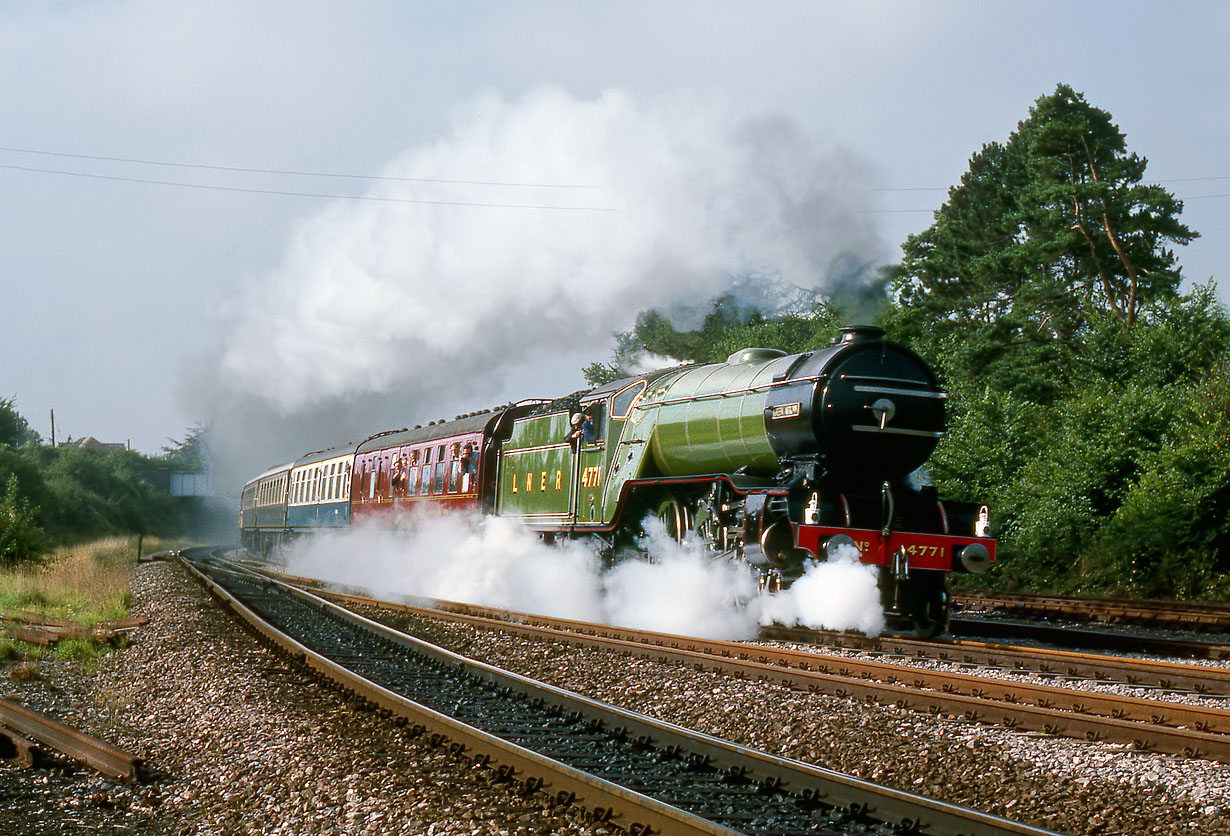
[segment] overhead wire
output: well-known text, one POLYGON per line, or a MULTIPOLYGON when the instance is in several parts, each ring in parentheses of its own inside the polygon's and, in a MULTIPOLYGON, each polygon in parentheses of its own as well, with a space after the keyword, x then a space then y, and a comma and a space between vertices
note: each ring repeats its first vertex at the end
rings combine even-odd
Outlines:
MULTIPOLYGON (((508 181, 407 177, 282 169, 269 169, 211 164, 189 163, 135 158, 50 151, 38 149, 0 146, 0 152, 27 154, 63 158, 236 173, 357 180, 499 187, 599 190, 606 187, 590 184, 536 183, 508 181)), ((0 168, 19 171, 113 181, 243 193, 327 199, 450 206, 586 211, 616 211, 608 207, 405 198, 339 194, 184 182, 44 168, 0 163, 0 168)), ((1229 175, 1156 179, 1152 183, 1198 182, 1230 180, 1229 175)), ((948 187, 876 187, 871 192, 927 192, 948 191, 948 187)), ((934 208, 862 209, 866 213, 889 214, 935 212, 934 208)), ((1230 197, 1229 193, 1180 197, 1181 201, 1230 197)))
POLYGON ((473 207, 608 212, 616 210, 609 207, 518 203, 508 203, 407 198, 308 192, 170 181, 41 168, 8 164, 0 164, 1 169, 111 181, 125 182, 219 191, 338 200, 473 207))
MULTIPOLYGON (((435 199, 366 195, 342 194, 176 181, 0 163, 0 169, 101 180, 230 192, 336 200, 510 209, 608 212, 617 210, 610 207, 540 203, 435 199)), ((135 158, 60 152, 3 146, 0 152, 27 154, 61 158, 249 174, 302 177, 338 178, 353 180, 418 183, 438 185, 466 185, 494 187, 598 190, 604 187, 586 184, 541 183, 409 177, 287 170, 164 161, 135 158)))
POLYGON ((562 189, 603 189, 603 186, 584 184, 530 183, 507 181, 496 181, 393 176, 293 170, 269 169, 208 164, 162 161, 134 158, 47 151, 43 150, 9 147, 0 147, 0 152, 18 153, 74 159, 116 162, 144 165, 244 173, 252 173, 285 176, 297 176, 403 182, 415 182, 458 185, 470 185, 562 189))

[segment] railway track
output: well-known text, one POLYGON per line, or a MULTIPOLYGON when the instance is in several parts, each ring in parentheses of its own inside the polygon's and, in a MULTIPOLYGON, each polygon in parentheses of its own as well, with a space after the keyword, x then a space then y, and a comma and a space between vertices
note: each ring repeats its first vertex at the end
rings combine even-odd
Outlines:
POLYGON ((596 819, 612 821, 631 833, 789 834, 794 833, 1041 834, 1048 831, 892 789, 805 764, 771 756, 609 706, 465 658, 380 625, 307 592, 245 572, 200 565, 192 570, 225 606, 294 659, 410 724, 411 731, 493 770, 497 780, 519 780, 527 791, 547 792, 560 803, 582 803, 596 819))
MULTIPOLYGON (((452 620, 476 627, 516 633, 529 638, 603 649, 756 680, 777 682, 796 689, 888 704, 929 714, 941 714, 1018 729, 1076 738, 1131 744, 1135 749, 1211 759, 1230 764, 1230 710, 1059 687, 822 653, 664 634, 451 604, 444 609, 407 605, 390 605, 359 596, 336 593, 322 593, 348 603, 400 611, 414 616, 452 620)), ((1224 677, 1216 686, 1230 693, 1230 672, 1215 671, 1224 677)))
MULTIPOLYGON (((794 688, 880 702, 931 714, 942 713, 980 722, 1074 738, 1126 743, 1137 749, 1230 762, 1230 713, 1223 707, 1194 707, 1170 702, 1018 682, 990 676, 924 670, 915 665, 856 660, 849 657, 679 636, 446 602, 395 605, 358 595, 321 589, 321 594, 351 603, 432 618, 449 618, 483 628, 518 632, 526 636, 575 644, 600 645, 612 650, 746 677, 780 682, 794 688)), ((1015 648, 963 640, 922 641, 889 637, 872 639, 844 634, 822 634, 845 647, 895 651, 898 655, 1052 676, 1108 682, 1212 696, 1230 695, 1230 670, 1168 662, 1033 648, 1015 648)), ((769 628, 768 637, 812 643, 819 634, 794 628, 769 628)), ((295 582, 319 585, 311 579, 296 578, 295 582)))
POLYGON ((869 638, 852 634, 813 631, 796 628, 771 627, 762 629, 763 638, 848 649, 893 658, 920 660, 929 659, 952 664, 986 668, 1017 674, 1033 674, 1060 679, 1093 681, 1099 683, 1121 683, 1138 687, 1208 695, 1230 695, 1230 670, 1186 663, 1144 658, 1114 656, 1052 648, 1015 646, 961 638, 924 640, 893 636, 869 638))
POLYGON ((993 613, 1039 616, 1058 616, 1066 619, 1092 621, 1120 624, 1146 625, 1206 632, 1230 632, 1230 605, 1106 598, 1095 598, 1076 596, 1015 594, 1010 593, 979 593, 952 596, 954 602, 964 614, 993 613))
POLYGON ((1230 659, 1230 646, 1223 636, 1219 639, 1203 639, 1173 635, 1167 636, 1146 634, 1139 631, 1126 632, 1106 629, 1079 628, 1069 625, 1019 621, 980 617, 955 616, 950 619, 950 630, 955 636, 1007 639, 1021 641, 1035 641, 1062 647, 1104 650, 1131 653, 1149 653, 1168 656, 1205 659, 1230 659))

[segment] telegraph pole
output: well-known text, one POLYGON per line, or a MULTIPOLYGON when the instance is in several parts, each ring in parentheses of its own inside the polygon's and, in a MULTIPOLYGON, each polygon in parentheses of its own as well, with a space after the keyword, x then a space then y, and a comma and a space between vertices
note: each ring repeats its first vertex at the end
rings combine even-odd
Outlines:
POLYGON ((55 436, 55 428, 54 409, 50 409, 51 423, 51 445, 54 449, 56 445, 55 436))

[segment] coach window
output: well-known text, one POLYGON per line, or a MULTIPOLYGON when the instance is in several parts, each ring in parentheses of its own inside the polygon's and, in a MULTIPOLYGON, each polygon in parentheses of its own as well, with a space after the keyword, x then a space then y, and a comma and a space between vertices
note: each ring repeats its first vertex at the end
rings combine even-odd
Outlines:
MULTIPOLYGON (((438 495, 444 493, 444 486, 447 463, 441 456, 437 461, 434 467, 434 472, 432 493, 438 495)), ((443 447, 437 452, 442 454, 443 447)))

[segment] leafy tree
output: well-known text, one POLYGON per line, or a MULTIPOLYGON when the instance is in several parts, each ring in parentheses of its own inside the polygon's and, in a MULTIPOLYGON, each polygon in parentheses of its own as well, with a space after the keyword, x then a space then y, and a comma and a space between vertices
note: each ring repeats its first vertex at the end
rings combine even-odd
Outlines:
POLYGON ((162 448, 164 454, 162 458, 165 465, 175 470, 190 471, 200 471, 208 469, 208 429, 198 424, 188 429, 183 440, 169 439, 170 445, 162 448))
POLYGON ((10 479, 15 477, 19 488, 19 496, 37 510, 38 524, 43 528, 48 528, 49 515, 53 510, 54 498, 45 483, 43 467, 37 458, 30 455, 32 451, 29 447, 16 450, 0 447, 0 484, 7 486, 10 479))
POLYGON ((1209 597, 1230 594, 1224 571, 1230 567, 1230 460, 1227 456, 1226 364, 1230 363, 1230 317, 1217 302, 1212 283, 1180 296, 1180 270, 1172 248, 1197 236, 1178 220, 1182 204, 1163 188, 1144 183, 1146 160, 1130 151, 1110 116, 1064 84, 1040 99, 1005 142, 984 145, 927 230, 908 239, 892 283, 897 306, 886 319, 891 333, 906 340, 938 366, 951 393, 949 430, 928 467, 942 494, 990 503, 1000 539, 1002 564, 991 580, 1043 589, 1209 597))
POLYGON ((0 446, 17 447, 26 442, 33 434, 27 421, 17 412, 14 398, 0 398, 0 446))
POLYGON ((792 354, 825 345, 837 334, 842 321, 840 311, 824 302, 812 299, 805 308, 768 316, 758 311, 747 309, 731 296, 724 296, 714 301, 698 329, 690 331, 678 329, 666 315, 654 310, 641 312, 632 330, 617 334, 613 360, 608 363, 592 363, 583 370, 590 384, 598 385, 629 375, 646 353, 676 360, 703 363, 721 362, 739 349, 754 346, 778 348, 792 354))
POLYGON ((1209 282, 1165 305, 1154 305, 1144 310, 1135 327, 1130 330, 1115 327, 1116 321, 1109 313, 1091 316, 1083 371, 1079 374, 1087 385, 1112 384, 1141 379, 1158 385, 1199 383, 1211 369, 1217 368, 1230 353, 1230 317, 1217 301, 1215 284, 1209 282))

